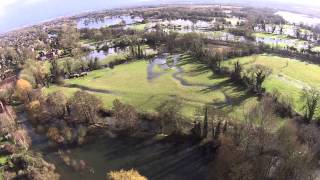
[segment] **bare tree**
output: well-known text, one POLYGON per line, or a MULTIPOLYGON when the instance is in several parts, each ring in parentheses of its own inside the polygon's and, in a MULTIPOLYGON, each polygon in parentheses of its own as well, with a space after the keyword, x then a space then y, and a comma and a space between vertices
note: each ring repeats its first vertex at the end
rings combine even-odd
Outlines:
POLYGON ((102 107, 102 100, 93 95, 87 92, 83 91, 77 91, 72 98, 71 98, 69 103, 71 108, 71 116, 79 123, 87 123, 92 124, 97 123, 98 119, 98 117, 97 113, 102 107))
POLYGON ((304 103, 303 109, 305 112, 305 121, 308 123, 310 123, 312 120, 315 114, 315 113, 319 107, 320 93, 317 89, 313 88, 311 89, 304 89, 302 92, 301 96, 301 100, 305 102, 304 103))

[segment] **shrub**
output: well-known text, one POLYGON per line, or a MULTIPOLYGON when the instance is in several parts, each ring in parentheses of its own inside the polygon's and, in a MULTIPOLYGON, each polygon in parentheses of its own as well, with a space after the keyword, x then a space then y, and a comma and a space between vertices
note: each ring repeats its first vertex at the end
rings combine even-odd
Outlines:
POLYGON ((113 106, 114 116, 116 120, 116 126, 121 129, 124 130, 128 130, 129 133, 131 133, 137 128, 138 122, 138 114, 134 107, 130 105, 127 105, 122 103, 118 100, 116 100, 113 102, 113 106))
POLYGON ((127 171, 126 170, 114 171, 109 172, 107 175, 107 180, 147 180, 147 178, 139 174, 139 172, 135 170, 132 169, 127 171))
POLYGON ((16 92, 19 99, 23 102, 29 102, 31 100, 31 96, 32 86, 28 81, 23 79, 19 79, 16 84, 16 92))

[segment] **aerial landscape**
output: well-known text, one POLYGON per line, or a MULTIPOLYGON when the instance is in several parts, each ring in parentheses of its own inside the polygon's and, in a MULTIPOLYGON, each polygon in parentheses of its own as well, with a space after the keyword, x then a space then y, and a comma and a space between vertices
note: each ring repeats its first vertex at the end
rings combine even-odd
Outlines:
POLYGON ((108 2, 101 0, 86 1, 40 0, 0 0, 0 180, 187 180, 320 180, 320 14, 320 3, 312 1, 264 0, 258 3, 252 0, 188 1, 120 0, 116 2, 108 2))

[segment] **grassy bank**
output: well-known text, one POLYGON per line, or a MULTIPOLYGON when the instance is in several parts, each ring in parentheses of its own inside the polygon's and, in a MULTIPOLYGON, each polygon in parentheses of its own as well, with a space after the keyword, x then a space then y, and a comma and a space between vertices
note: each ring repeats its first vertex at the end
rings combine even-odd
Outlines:
POLYGON ((274 71, 272 73, 264 83, 264 87, 270 92, 276 89, 283 95, 288 97, 288 98, 292 99, 294 106, 297 111, 301 111, 303 105, 301 99, 300 100, 301 93, 304 88, 320 87, 320 80, 319 76, 320 72, 320 68, 318 65, 312 64, 295 59, 285 58, 269 55, 255 55, 249 57, 237 58, 224 62, 224 66, 230 67, 238 60, 246 69, 252 65, 256 64, 260 64, 269 67, 274 71))

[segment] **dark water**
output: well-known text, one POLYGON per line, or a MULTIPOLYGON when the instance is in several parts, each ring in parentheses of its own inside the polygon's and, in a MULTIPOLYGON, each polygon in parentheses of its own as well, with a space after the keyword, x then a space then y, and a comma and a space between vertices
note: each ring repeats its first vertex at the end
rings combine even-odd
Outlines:
MULTIPOLYGON (((200 180, 207 179, 208 169, 208 159, 204 157, 198 145, 191 142, 186 141, 178 143, 170 141, 165 141, 150 135, 143 138, 129 137, 117 137, 110 132, 108 136, 92 137, 83 145, 72 148, 61 147, 64 149, 50 148, 47 138, 43 135, 36 134, 29 122, 26 118, 25 114, 20 114, 19 117, 23 122, 23 126, 28 132, 32 140, 32 150, 41 153, 46 160, 56 166, 56 170, 61 176, 61 180, 102 180, 106 179, 106 173, 111 171, 123 169, 128 170, 133 168, 137 170, 143 175, 152 180, 200 180), (66 165, 61 156, 62 153, 78 166, 81 161, 85 162, 85 168, 82 170, 75 170, 74 166, 70 166, 66 165)), ((146 130, 153 127, 145 124, 142 128, 146 130)))
POLYGON ((125 169, 129 169, 133 168, 138 170, 142 174, 152 180, 196 180, 206 179, 208 161, 204 159, 196 145, 186 144, 179 145, 172 143, 165 143, 154 140, 152 137, 148 138, 125 138, 100 138, 89 144, 73 149, 71 149, 69 153, 65 153, 72 159, 78 162, 82 159, 86 164, 86 169, 82 171, 76 171, 72 168, 65 165, 57 153, 50 153, 44 156, 46 159, 56 165, 58 173, 61 173, 61 180, 89 180, 93 179, 98 180, 104 180, 107 172, 114 170, 125 169))

